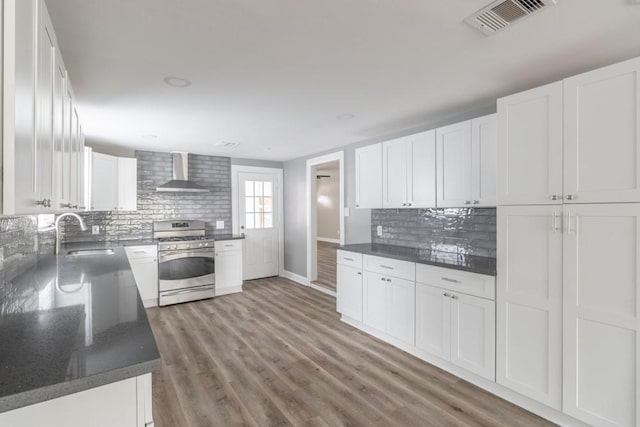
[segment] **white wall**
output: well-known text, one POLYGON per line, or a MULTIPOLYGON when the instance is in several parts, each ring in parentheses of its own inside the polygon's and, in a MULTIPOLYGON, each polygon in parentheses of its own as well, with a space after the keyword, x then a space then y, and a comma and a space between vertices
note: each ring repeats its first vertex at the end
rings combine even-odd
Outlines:
POLYGON ((317 212, 317 238, 324 239, 338 240, 340 237, 339 233, 340 223, 340 209, 339 172, 332 170, 325 170, 319 169, 316 175, 328 175, 328 178, 321 178, 316 180, 317 212))

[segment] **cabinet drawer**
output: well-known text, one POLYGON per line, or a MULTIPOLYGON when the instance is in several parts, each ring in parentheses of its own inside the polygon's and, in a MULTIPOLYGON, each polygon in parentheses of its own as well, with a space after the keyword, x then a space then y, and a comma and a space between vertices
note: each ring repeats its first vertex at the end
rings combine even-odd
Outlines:
POLYGON ((149 245, 145 246, 132 246, 124 247, 128 258, 131 259, 148 258, 157 257, 157 245, 149 245))
POLYGON ((488 299, 495 300, 495 277, 491 276, 477 274, 421 264, 416 264, 416 281, 420 283, 449 289, 455 291, 488 299))
POLYGON ((242 248, 242 240, 229 240, 227 241, 216 241, 215 244, 215 250, 218 251, 222 251, 241 250, 242 248))
POLYGON ((373 272, 386 276, 390 276, 408 280, 411 281, 415 281, 415 263, 368 255, 365 255, 364 260, 364 269, 373 272))
POLYGON ((359 253, 350 252, 339 250, 337 252, 337 264, 353 267, 362 270, 362 261, 363 255, 359 253))

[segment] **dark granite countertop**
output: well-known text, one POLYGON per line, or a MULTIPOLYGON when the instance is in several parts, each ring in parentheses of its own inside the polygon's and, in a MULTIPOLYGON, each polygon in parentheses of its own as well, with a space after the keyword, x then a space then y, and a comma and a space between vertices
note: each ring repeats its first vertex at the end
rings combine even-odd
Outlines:
POLYGON ((496 262, 495 258, 491 258, 460 254, 434 251, 427 249, 420 249, 390 245, 366 243, 364 244, 354 244, 342 246, 338 246, 338 249, 348 251, 406 261, 431 265, 441 267, 487 275, 496 276, 496 262))
POLYGON ((160 355, 122 245, 103 243, 66 245, 62 252, 85 247, 112 247, 115 254, 72 257, 63 255, 41 257, 36 264, 15 278, 2 280, 2 286, 8 291, 0 302, 0 413, 150 372, 160 368, 160 355))

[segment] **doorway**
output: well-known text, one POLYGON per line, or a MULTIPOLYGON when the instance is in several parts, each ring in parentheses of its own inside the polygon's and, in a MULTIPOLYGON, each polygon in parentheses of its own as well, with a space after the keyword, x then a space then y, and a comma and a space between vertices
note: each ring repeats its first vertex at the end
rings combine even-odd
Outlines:
POLYGON ((282 179, 283 173, 281 169, 264 168, 232 165, 232 207, 233 223, 232 227, 234 234, 244 234, 243 263, 243 279, 248 280, 276 276, 283 271, 283 255, 282 192, 282 179))
POLYGON ((336 273, 337 261, 336 252, 339 245, 344 244, 344 177, 343 152, 340 152, 308 160, 307 165, 308 232, 307 239, 307 253, 308 279, 310 286, 329 294, 335 295, 336 289, 336 273))

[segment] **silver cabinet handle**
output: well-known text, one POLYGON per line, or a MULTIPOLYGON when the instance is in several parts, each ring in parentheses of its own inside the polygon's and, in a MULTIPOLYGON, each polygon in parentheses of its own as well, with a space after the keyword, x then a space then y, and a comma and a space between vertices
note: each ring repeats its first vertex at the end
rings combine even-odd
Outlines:
POLYGON ((558 225, 558 219, 559 217, 558 212, 553 211, 553 232, 556 233, 559 231, 561 231, 560 227, 558 225))
POLYGON ((406 203, 402 203, 403 208, 404 207, 408 205, 406 203))
POLYGON ((389 278, 386 279, 387 282, 391 282, 392 280, 389 278))
POLYGON ((412 205, 412 203, 407 203, 407 206, 411 207, 412 205))
POLYGON ((358 275, 362 275, 362 273, 361 272, 357 272, 358 275))
POLYGON ((386 279, 383 277, 381 277, 381 281, 385 281, 386 279))
POLYGON ((380 267, 385 269, 394 270, 394 268, 389 266, 384 265, 380 265, 380 267))
POLYGON ((443 296, 447 297, 451 297, 451 294, 447 293, 444 293, 443 296))
POLYGON ((352 261, 353 263, 354 259, 352 258, 350 258, 344 257, 344 260, 348 261, 352 261))
POLYGON ((572 200, 575 200, 576 198, 576 196, 574 195, 568 195, 567 194, 566 199, 570 201, 572 200))
POLYGON ((453 279, 446 277, 442 277, 441 280, 454 283, 462 283, 459 280, 453 279))
POLYGON ((551 200, 556 201, 560 199, 560 196, 556 195, 551 195, 551 200))
POLYGON ((471 201, 469 200, 467 200, 463 203, 466 205, 470 205, 471 203, 471 201))
POLYGON ((457 300, 459 297, 453 294, 451 296, 452 299, 457 300))
POLYGON ((474 200, 473 203, 475 205, 479 204, 479 201, 478 200, 474 200))

